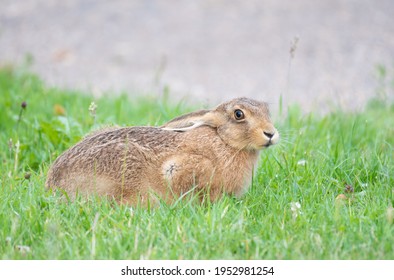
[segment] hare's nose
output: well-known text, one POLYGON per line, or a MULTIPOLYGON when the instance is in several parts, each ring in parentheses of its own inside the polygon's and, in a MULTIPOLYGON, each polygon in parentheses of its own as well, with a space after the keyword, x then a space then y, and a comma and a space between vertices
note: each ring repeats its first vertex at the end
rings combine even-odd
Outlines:
POLYGON ((271 139, 272 139, 275 133, 274 132, 272 133, 273 132, 268 132, 264 131, 264 133, 263 131, 264 135, 271 139))

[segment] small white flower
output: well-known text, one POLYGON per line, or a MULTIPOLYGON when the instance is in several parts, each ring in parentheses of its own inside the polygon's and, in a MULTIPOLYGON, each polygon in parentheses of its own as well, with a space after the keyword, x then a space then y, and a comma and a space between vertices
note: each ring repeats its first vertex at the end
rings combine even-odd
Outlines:
POLYGON ((30 253, 31 249, 29 246, 22 245, 19 245, 15 246, 16 249, 23 254, 30 253))
POLYGON ((293 212, 298 211, 301 207, 301 206, 299 202, 291 202, 291 209, 293 212))
POLYGON ((304 166, 306 165, 307 161, 304 159, 302 159, 298 161, 297 164, 297 165, 304 166))
POLYGON ((294 219, 298 217, 298 215, 302 214, 301 209, 300 211, 301 207, 301 204, 298 202, 291 202, 290 204, 290 208, 292 212, 292 215, 294 219))
POLYGON ((96 116, 96 112, 97 106, 94 102, 95 101, 92 101, 89 107, 89 111, 92 117, 93 115, 93 117, 96 116))

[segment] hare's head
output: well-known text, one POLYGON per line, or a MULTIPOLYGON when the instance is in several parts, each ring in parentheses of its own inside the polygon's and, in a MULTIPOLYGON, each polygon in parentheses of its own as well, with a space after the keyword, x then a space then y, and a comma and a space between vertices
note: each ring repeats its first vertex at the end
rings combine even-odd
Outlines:
POLYGON ((162 127, 165 129, 180 131, 187 131, 204 125, 212 127, 216 129, 219 136, 227 144, 237 149, 258 150, 277 143, 279 139, 279 134, 273 125, 270 118, 268 104, 247 98, 237 98, 221 104, 212 110, 202 110, 179 117, 169 122, 162 127))

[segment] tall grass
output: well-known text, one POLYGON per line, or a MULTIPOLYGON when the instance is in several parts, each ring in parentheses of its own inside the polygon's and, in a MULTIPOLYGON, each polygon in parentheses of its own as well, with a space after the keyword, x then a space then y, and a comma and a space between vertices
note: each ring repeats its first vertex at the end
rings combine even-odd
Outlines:
POLYGON ((394 106, 377 100, 358 113, 335 111, 323 117, 312 114, 303 115, 297 107, 290 107, 285 119, 276 119, 276 124, 282 134, 281 144, 263 152, 250 189, 241 199, 226 196, 215 203, 198 204, 186 199, 172 205, 161 204, 155 208, 129 208, 95 196, 87 200, 66 201, 62 193, 45 190, 44 185, 47 168, 54 158, 90 131, 102 126, 113 125, 158 125, 175 116, 190 110, 183 104, 174 105, 164 98, 133 98, 126 95, 94 98, 90 95, 47 87, 36 76, 10 68, 0 70, 0 155, 2 163, 0 177, 0 258, 5 259, 394 259, 394 253, 394 178, 394 129, 394 106), (94 117, 88 110, 92 100, 97 106, 94 117), (22 109, 22 101, 27 105, 22 109))

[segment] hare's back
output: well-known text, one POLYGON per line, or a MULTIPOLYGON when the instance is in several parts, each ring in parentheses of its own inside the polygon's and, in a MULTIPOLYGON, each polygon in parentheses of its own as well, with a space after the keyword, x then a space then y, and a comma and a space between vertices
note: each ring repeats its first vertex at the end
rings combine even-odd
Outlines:
POLYGON ((102 169, 106 170, 119 168, 119 165, 125 162, 129 162, 138 165, 149 159, 153 160, 163 154, 174 148, 169 143, 176 141, 174 133, 159 128, 151 127, 127 127, 107 130, 89 135, 58 157, 53 166, 55 168, 63 168, 84 170, 94 168, 98 173, 102 169))
POLYGON ((99 177, 111 181, 116 182, 121 179, 123 180, 139 178, 144 175, 140 173, 148 172, 157 167, 153 165, 159 165, 165 155, 170 153, 171 145, 164 144, 171 142, 173 137, 169 132, 158 128, 150 127, 129 127, 106 130, 89 135, 58 157, 53 164, 48 174, 47 185, 67 186, 76 180, 79 185, 83 182, 91 181, 93 175, 95 180, 99 177))
POLYGON ((133 155, 133 152, 139 152, 157 154, 158 151, 162 151, 172 147, 173 146, 167 144, 175 141, 175 135, 171 135, 172 133, 159 128, 151 127, 127 127, 108 130, 89 135, 66 152, 69 158, 88 157, 92 156, 97 159, 105 157, 118 156, 121 154, 133 155))

